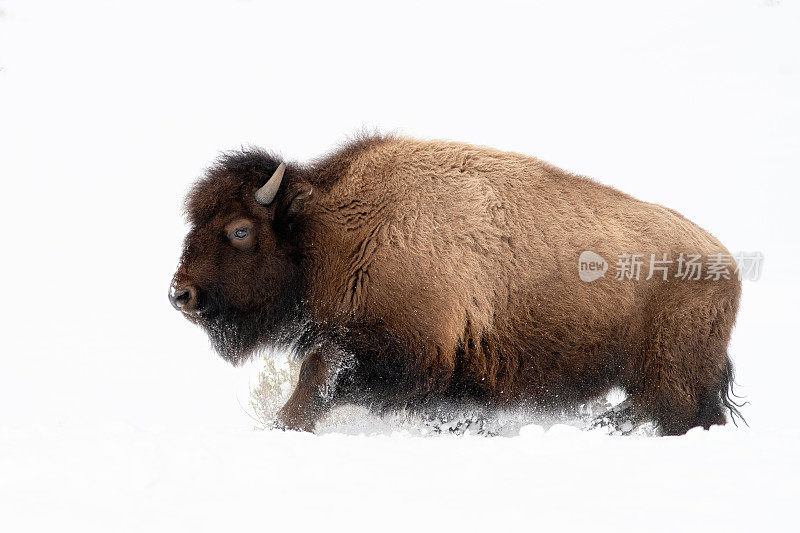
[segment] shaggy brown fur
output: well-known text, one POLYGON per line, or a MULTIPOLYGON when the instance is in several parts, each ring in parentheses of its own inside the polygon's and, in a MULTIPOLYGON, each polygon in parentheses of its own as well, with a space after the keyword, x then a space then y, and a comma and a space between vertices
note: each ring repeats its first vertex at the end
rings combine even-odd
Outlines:
POLYGON ((726 351, 739 300, 740 284, 735 275, 717 281, 676 279, 674 264, 665 282, 659 274, 646 281, 650 255, 730 254, 718 240, 673 210, 636 199, 584 177, 575 176, 532 157, 450 142, 428 142, 390 136, 376 136, 357 140, 310 166, 290 164, 275 201, 265 208, 254 201, 254 192, 272 175, 280 160, 256 149, 225 155, 194 188, 186 200, 191 229, 174 283, 184 313, 207 330, 219 352, 235 364, 266 345, 292 345, 304 360, 299 385, 280 415, 284 427, 310 430, 325 410, 347 401, 380 409, 424 405, 444 400, 478 402, 488 405, 553 405, 583 401, 618 385, 627 391, 638 411, 656 419, 665 434, 680 434, 697 425, 724 424, 732 369, 726 351), (616 280, 612 272, 589 284, 578 279, 578 257, 583 250, 595 251, 613 266, 619 254, 645 254, 640 280, 616 280), (232 228, 244 225, 253 230, 244 243, 230 236, 232 228))

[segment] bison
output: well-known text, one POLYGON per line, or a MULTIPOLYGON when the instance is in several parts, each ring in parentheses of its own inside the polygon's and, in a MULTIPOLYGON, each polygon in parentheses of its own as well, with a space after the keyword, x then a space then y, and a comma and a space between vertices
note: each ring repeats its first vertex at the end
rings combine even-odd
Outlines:
POLYGON ((683 434, 692 427, 726 423, 726 409, 739 416, 730 394, 734 370, 726 352, 738 306, 741 284, 737 276, 686 275, 690 257, 731 257, 718 240, 674 210, 639 200, 590 179, 567 172, 533 157, 453 142, 416 140, 387 134, 358 137, 332 153, 309 164, 294 164, 256 148, 223 154, 189 192, 185 206, 190 228, 170 291, 170 301, 188 320, 203 327, 219 355, 236 365, 265 348, 291 349, 302 362, 297 387, 278 415, 279 428, 312 431, 319 418, 334 406, 349 402, 381 411, 403 408, 423 410, 447 402, 489 406, 569 406, 595 398, 617 386, 627 391, 631 413, 656 422, 665 435, 683 434), (606 272, 620 258, 633 258, 642 271, 606 272), (586 280, 582 268, 595 269, 586 280))

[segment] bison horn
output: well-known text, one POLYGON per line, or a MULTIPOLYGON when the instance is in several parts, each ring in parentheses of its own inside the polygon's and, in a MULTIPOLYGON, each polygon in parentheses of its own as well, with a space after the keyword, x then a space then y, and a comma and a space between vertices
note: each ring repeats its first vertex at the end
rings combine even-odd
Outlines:
POLYGON ((280 186, 284 173, 286 167, 285 163, 281 163, 270 178, 255 194, 255 198, 258 203, 264 206, 269 205, 274 199, 280 186))

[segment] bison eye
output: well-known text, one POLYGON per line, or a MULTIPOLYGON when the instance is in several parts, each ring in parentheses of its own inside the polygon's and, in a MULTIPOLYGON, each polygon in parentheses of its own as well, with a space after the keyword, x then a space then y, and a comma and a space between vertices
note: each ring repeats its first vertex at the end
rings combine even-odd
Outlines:
POLYGON ((237 228, 231 235, 232 238, 238 239, 242 239, 246 238, 249 234, 250 230, 247 228, 237 228))

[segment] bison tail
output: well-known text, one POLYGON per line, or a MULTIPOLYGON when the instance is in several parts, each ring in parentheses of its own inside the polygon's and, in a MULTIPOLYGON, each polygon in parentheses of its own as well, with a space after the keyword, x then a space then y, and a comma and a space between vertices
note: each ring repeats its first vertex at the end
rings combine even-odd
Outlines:
POLYGON ((739 410, 750 402, 745 402, 738 403, 735 399, 743 399, 744 397, 736 394, 733 387, 737 385, 734 380, 734 366, 729 356, 726 360, 726 365, 720 389, 720 397, 722 406, 728 410, 730 414, 730 418, 737 427, 737 418, 749 427, 749 425, 739 410))

